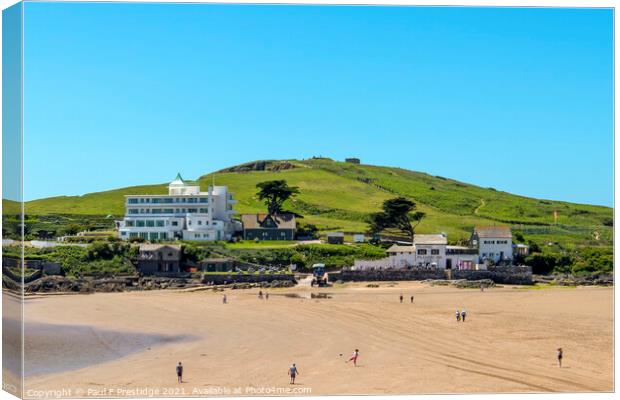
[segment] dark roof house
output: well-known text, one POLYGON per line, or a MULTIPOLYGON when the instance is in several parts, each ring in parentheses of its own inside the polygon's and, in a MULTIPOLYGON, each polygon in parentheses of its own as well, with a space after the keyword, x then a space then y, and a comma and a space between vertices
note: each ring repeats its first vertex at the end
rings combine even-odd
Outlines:
POLYGON ((244 239, 251 240, 257 239, 262 240, 295 240, 296 222, 295 214, 291 213, 283 213, 281 214, 246 214, 242 215, 242 219, 244 239))

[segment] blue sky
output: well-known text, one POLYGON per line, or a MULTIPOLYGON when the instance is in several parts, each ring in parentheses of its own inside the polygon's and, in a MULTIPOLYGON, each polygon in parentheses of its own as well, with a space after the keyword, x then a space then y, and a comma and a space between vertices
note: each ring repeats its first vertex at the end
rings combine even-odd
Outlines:
POLYGON ((72 195, 141 184, 168 182, 179 172, 189 178, 249 160, 327 156, 337 159, 360 157, 364 163, 403 167, 528 196, 612 206, 613 197, 613 12, 608 9, 551 9, 383 7, 69 3, 32 3, 25 6, 25 199, 72 195))

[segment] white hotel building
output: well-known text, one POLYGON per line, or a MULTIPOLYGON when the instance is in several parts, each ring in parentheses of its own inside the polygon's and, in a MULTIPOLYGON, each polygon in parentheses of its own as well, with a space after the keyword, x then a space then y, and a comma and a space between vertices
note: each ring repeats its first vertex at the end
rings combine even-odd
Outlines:
POLYGON ((199 185, 187 182, 178 174, 175 180, 168 185, 168 195, 125 195, 126 213, 124 219, 117 222, 120 239, 127 240, 136 236, 148 240, 172 240, 176 239, 193 240, 229 240, 235 229, 232 217, 234 213, 233 206, 236 202, 226 186, 209 186, 207 192, 200 192, 199 185))

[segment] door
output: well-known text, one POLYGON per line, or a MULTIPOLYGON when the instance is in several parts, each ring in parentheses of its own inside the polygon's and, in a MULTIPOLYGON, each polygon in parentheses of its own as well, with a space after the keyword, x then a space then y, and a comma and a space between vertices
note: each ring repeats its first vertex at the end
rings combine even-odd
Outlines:
POLYGON ((452 267, 452 262, 451 258, 447 258, 446 261, 446 269, 451 269, 452 267))

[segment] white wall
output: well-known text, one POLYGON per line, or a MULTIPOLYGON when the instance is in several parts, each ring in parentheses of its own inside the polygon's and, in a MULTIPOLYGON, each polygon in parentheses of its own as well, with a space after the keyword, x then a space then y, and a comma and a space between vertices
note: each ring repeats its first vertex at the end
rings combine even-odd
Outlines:
POLYGON ((513 255, 512 240, 509 238, 479 238, 479 256, 481 260, 487 259, 491 259, 495 262, 499 261, 501 257, 501 252, 503 252, 504 259, 512 259, 513 255))

